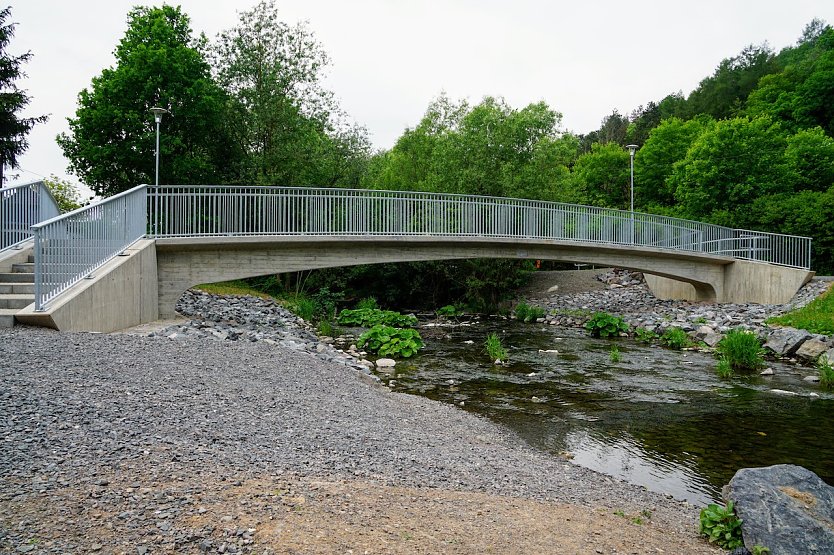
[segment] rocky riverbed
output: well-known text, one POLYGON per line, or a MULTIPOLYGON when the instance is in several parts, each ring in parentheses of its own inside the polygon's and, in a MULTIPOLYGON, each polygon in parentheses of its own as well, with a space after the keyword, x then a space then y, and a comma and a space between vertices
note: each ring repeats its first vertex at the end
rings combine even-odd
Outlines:
MULTIPOLYGON (((5 446, 0 462, 0 552, 7 553, 431 553, 529 552, 604 553, 711 553, 716 551, 695 536, 696 508, 618 481, 536 451, 499 426, 445 404, 389 391, 368 375, 368 363, 315 336, 304 323, 270 300, 189 292, 178 307, 190 319, 147 335, 62 333, 23 327, 0 331, 0 432, 5 446)), ((617 311, 637 320, 688 322, 730 327, 735 321, 761 319, 786 307, 723 307, 656 301, 639 282, 595 292, 548 297, 551 309, 617 311)), ((824 289, 812 281, 799 302, 824 289)))

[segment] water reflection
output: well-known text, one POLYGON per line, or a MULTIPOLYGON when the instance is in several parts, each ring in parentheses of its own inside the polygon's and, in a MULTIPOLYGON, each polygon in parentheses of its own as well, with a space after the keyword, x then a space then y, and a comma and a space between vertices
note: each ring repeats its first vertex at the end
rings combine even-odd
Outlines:
POLYGON ((648 347, 626 340, 611 341, 588 338, 582 331, 540 327, 506 322, 481 322, 469 327, 444 330, 439 339, 428 339, 426 350, 413 360, 399 363, 393 375, 381 375, 393 388, 464 406, 511 428, 532 445, 555 454, 569 453, 574 463, 699 504, 719 499, 721 486, 728 482, 738 468, 783 463, 801 464, 832 484, 834 477, 834 396, 804 381, 796 369, 786 365, 772 365, 777 375, 724 381, 715 376, 713 355, 648 347), (482 350, 485 336, 496 331, 509 348, 510 364, 495 367, 482 350), (619 348, 621 360, 613 364, 609 358, 612 344, 619 348), (798 393, 790 397, 770 390, 781 389, 798 393))

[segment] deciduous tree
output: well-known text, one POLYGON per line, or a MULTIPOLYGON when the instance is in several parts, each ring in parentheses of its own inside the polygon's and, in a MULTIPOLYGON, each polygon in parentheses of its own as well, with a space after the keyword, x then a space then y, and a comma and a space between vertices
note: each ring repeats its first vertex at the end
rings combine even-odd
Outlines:
POLYGON ((154 182, 155 126, 149 108, 158 106, 169 110, 162 123, 160 183, 190 184, 230 182, 237 179, 240 150, 234 140, 229 128, 226 96, 212 79, 209 65, 204 56, 205 38, 193 36, 188 16, 177 7, 164 6, 160 8, 136 7, 128 13, 128 29, 115 50, 116 66, 105 70, 93 80, 90 88, 81 91, 75 118, 69 118, 70 132, 59 136, 58 141, 70 163, 71 170, 96 192, 103 195, 111 195, 140 184, 154 182))
POLYGON ((322 87, 322 71, 329 62, 326 52, 305 23, 291 26, 280 20, 274 1, 260 1, 250 10, 241 12, 239 25, 221 33, 212 52, 217 79, 235 101, 234 123, 247 153, 247 178, 260 183, 288 185, 351 185, 358 182, 357 165, 362 165, 368 157, 369 145, 364 127, 346 124, 346 117, 338 107, 331 92, 322 87))

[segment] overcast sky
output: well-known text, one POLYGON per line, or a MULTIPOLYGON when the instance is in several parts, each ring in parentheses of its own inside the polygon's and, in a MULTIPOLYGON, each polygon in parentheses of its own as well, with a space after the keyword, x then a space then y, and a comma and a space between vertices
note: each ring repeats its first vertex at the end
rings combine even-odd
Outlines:
MULTIPOLYGON (((431 100, 444 90, 453 99, 466 98, 475 103, 486 95, 503 96, 515 108, 542 100, 563 114, 563 128, 582 134, 597 128, 603 117, 615 109, 625 114, 640 105, 677 91, 688 93, 724 59, 738 53, 746 45, 767 41, 776 50, 795 42, 805 25, 815 17, 834 23, 834 0, 617 0, 425 0, 285 0, 277 3, 286 23, 306 20, 332 59, 325 83, 353 119, 366 126, 376 148, 390 148, 405 128, 416 125, 431 100)), ((106 67, 114 65, 113 49, 124 34, 128 9, 142 3, 117 0, 29 0, 12 2, 12 19, 19 24, 8 51, 16 55, 31 49, 34 58, 24 67, 29 77, 20 83, 33 99, 25 115, 50 114, 49 122, 38 126, 29 134, 29 149, 21 160, 20 183, 52 174, 78 181, 67 173, 67 163, 54 140, 57 134, 68 129, 66 119, 75 114, 77 95, 106 67)), ((212 38, 220 31, 237 25, 237 12, 252 7, 254 0, 185 0, 179 3, 191 18, 193 29, 212 38)))

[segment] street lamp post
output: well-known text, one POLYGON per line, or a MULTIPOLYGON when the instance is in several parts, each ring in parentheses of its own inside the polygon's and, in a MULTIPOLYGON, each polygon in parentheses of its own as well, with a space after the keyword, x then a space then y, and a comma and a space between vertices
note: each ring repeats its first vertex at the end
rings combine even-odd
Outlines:
POLYGON ((162 115, 169 112, 165 109, 160 107, 152 107, 149 111, 154 114, 156 126, 156 141, 155 164, 155 183, 157 187, 159 184, 159 152, 160 130, 160 124, 162 119, 162 115))
POLYGON ((630 207, 631 229, 631 243, 634 244, 634 158, 638 145, 630 144, 625 147, 629 150, 630 158, 630 207))

